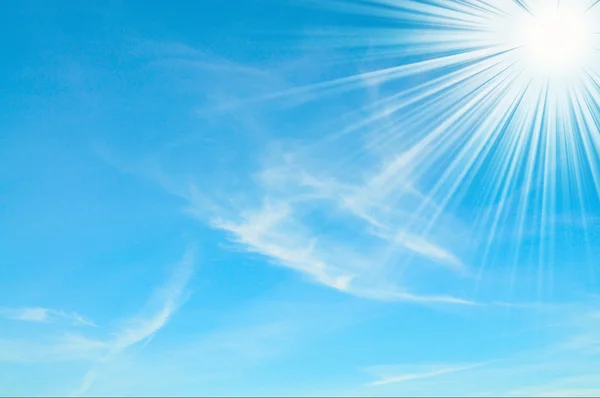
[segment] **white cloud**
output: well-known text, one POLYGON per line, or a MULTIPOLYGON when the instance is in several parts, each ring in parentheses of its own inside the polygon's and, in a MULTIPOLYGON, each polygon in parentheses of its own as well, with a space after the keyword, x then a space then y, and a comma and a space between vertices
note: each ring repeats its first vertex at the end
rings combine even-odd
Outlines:
POLYGON ((47 363, 81 361, 95 361, 103 356, 107 348, 106 343, 98 340, 88 339, 82 336, 74 334, 64 334, 55 339, 43 339, 33 340, 0 338, 0 362, 21 363, 47 363))
MULTIPOLYGON (((593 396, 600 388, 600 378, 594 370, 600 366, 600 355, 598 338, 592 338, 597 334, 600 325, 594 318, 594 311, 589 311, 585 306, 575 305, 569 307, 557 307, 553 316, 557 318, 559 328, 549 335, 553 336, 546 345, 532 346, 528 349, 506 350, 506 358, 468 363, 418 363, 410 365, 384 365, 367 367, 365 371, 374 375, 373 380, 365 384, 361 391, 368 395, 379 394, 399 396, 407 395, 412 396, 485 396, 593 396)), ((539 328, 521 332, 530 334, 536 344, 544 340, 539 328)), ((496 344, 511 347, 513 342, 502 340, 497 340, 496 344)), ((465 353, 472 357, 475 353, 465 353)))
POLYGON ((324 239, 320 240, 306 232, 306 226, 298 222, 290 206, 282 204, 275 205, 268 203, 256 213, 247 212, 239 223, 217 219, 213 222, 214 226, 230 233, 234 241, 242 245, 246 250, 264 255, 272 259, 276 264, 290 268, 307 275, 314 281, 338 290, 365 298, 386 301, 403 301, 427 303, 474 304, 470 301, 447 295, 423 295, 407 292, 383 281, 376 271, 377 267, 371 263, 384 260, 374 255, 370 257, 359 251, 350 249, 342 242, 324 239))
POLYGON ((74 312, 68 313, 62 310, 57 310, 41 307, 29 307, 27 308, 8 308, 0 309, 0 316, 10 320, 29 322, 46 323, 57 322, 63 320, 68 321, 75 325, 84 326, 96 326, 93 322, 74 312))
POLYGON ((49 321, 49 314, 50 310, 46 308, 26 308, 12 311, 10 310, 7 311, 7 318, 15 320, 18 320, 34 322, 45 322, 49 321))
POLYGON ((274 166, 267 165, 259 174, 256 180, 264 193, 260 206, 246 206, 242 203, 235 203, 235 210, 224 207, 211 206, 207 212, 204 201, 197 205, 191 200, 189 212, 203 220, 210 220, 211 226, 228 232, 231 239, 248 251, 262 254, 278 265, 290 268, 309 276, 313 281, 341 291, 370 299, 419 302, 439 302, 470 305, 470 301, 444 294, 418 294, 404 288, 405 281, 389 278, 394 265, 416 255, 431 264, 461 275, 465 274, 466 268, 457 256, 424 236, 409 229, 409 223, 415 221, 410 212, 420 208, 432 214, 439 210, 399 176, 392 177, 391 166, 384 166, 385 170, 354 184, 343 183, 330 176, 321 177, 304 169, 292 154, 278 157, 284 161, 274 166), (321 228, 334 224, 337 229, 326 231, 321 228), (394 177, 397 183, 389 182, 394 177))
POLYGON ((177 310, 189 297, 186 293, 186 287, 189 281, 193 271, 194 259, 194 255, 192 251, 188 251, 178 265, 171 278, 165 286, 156 292, 154 299, 160 301, 159 309, 146 316, 139 316, 129 320, 127 326, 120 330, 110 342, 111 348, 108 355, 115 355, 131 346, 144 340, 152 336, 166 325, 169 320, 177 310))
POLYGON ((262 254, 274 259, 277 263, 307 274, 318 282, 342 291, 350 290, 350 284, 354 276, 330 265, 315 255, 317 239, 295 235, 296 230, 289 221, 293 219, 288 206, 274 206, 266 205, 260 212, 249 214, 243 223, 237 224, 217 220, 213 225, 232 234, 235 241, 246 246, 248 250, 262 254), (288 232, 282 233, 282 229, 288 232))
MULTIPOLYGON (((195 259, 193 250, 188 250, 176 266, 167 282, 154 292, 144 311, 126 320, 107 338, 88 337, 78 333, 62 333, 57 336, 48 336, 33 340, 13 338, 0 338, 0 362, 28 363, 78 362, 91 363, 91 367, 85 375, 79 387, 72 395, 83 395, 94 385, 96 379, 104 370, 101 365, 109 363, 129 348, 144 341, 149 342, 152 337, 167 325, 170 319, 189 297, 187 287, 193 272, 195 259)), ((0 316, 10 320, 41 323, 55 322, 65 320, 80 325, 94 325, 78 314, 39 307, 0 310, 0 316)))
MULTIPOLYGON (((289 150, 284 143, 270 141, 265 146, 270 155, 259 169, 235 172, 236 188, 213 186, 210 191, 196 189, 192 178, 185 181, 175 173, 168 177, 159 160, 141 167, 124 166, 122 162, 114 162, 114 156, 103 156, 119 169, 152 179, 170 193, 188 201, 187 212, 214 227, 228 233, 231 240, 247 251, 264 255, 274 264, 292 269, 308 277, 311 281, 348 293, 371 299, 405 301, 466 303, 470 301, 454 297, 455 292, 438 292, 428 286, 427 280, 432 277, 430 268, 443 273, 443 279, 468 276, 468 268, 451 248, 459 238, 463 228, 455 222, 447 223, 444 212, 433 201, 419 190, 412 174, 416 157, 415 152, 401 152, 385 156, 378 154, 367 163, 345 162, 343 167, 333 167, 338 160, 326 150, 319 155, 302 149, 302 144, 289 150), (424 268, 428 275, 416 282, 405 279, 405 268, 424 268), (428 225, 435 222, 434 232, 428 225), (222 193, 222 199, 217 197, 217 191, 222 193)), ((266 124, 261 119, 257 103, 236 104, 236 112, 229 118, 212 118, 211 123, 232 123, 237 131, 247 130, 258 137, 266 124)), ((227 61, 227 71, 249 78, 265 92, 274 87, 269 74, 239 70, 227 61)), ((224 87, 212 87, 234 99, 244 95, 239 88, 223 79, 224 87)), ((369 142, 360 140, 360 151, 368 152, 369 142)), ((315 145, 333 149, 337 142, 333 140, 324 145, 315 145)), ((202 54, 203 69, 207 68, 208 59, 202 54)), ((186 56, 194 56, 190 49, 185 49, 186 56)), ((369 127, 373 129, 379 118, 374 119, 369 127)), ((215 65, 221 65, 225 60, 215 59, 215 65)), ((276 85, 286 86, 285 78, 276 85)), ((221 69, 208 67, 216 73, 221 69)), ((289 93, 285 97, 295 97, 289 93)))
POLYGON ((437 301, 438 295, 444 301, 459 303, 467 301, 436 294, 417 294, 412 291, 412 284, 398 275, 399 263, 405 266, 424 262, 463 276, 469 274, 467 267, 448 247, 454 247, 464 233, 461 225, 453 219, 449 224, 445 213, 435 202, 420 191, 413 180, 413 171, 417 155, 412 151, 396 154, 365 164, 349 164, 345 167, 333 169, 329 164, 307 153, 277 145, 255 178, 257 196, 250 204, 237 200, 228 208, 212 208, 208 211, 191 203, 192 213, 212 222, 213 226, 227 231, 235 242, 245 245, 248 251, 260 253, 272 259, 274 263, 305 273, 313 280, 336 289, 372 298, 385 296, 389 299, 416 301, 437 301), (338 223, 338 230, 331 232, 322 231, 331 223, 338 223), (354 240, 348 239, 348 235, 354 235, 354 240), (315 214, 312 219, 306 214, 315 214))
MULTIPOLYGON (((151 302, 158 302, 158 308, 148 314, 143 314, 132 318, 127 321, 124 327, 117 331, 112 338, 105 342, 105 353, 99 358, 99 362, 106 363, 130 347, 150 338, 163 328, 177 310, 187 299, 186 288, 193 272, 195 260, 193 250, 188 250, 175 269, 169 281, 161 288, 157 290, 152 298, 151 302)), ((93 386, 99 372, 98 367, 92 367, 85 375, 80 387, 73 392, 73 396, 83 395, 93 386)))
POLYGON ((453 366, 440 366, 424 372, 412 373, 406 373, 385 377, 367 384, 370 386, 379 386, 389 384, 399 383, 414 380, 431 378, 447 374, 454 373, 483 366, 488 363, 478 363, 476 364, 453 366))

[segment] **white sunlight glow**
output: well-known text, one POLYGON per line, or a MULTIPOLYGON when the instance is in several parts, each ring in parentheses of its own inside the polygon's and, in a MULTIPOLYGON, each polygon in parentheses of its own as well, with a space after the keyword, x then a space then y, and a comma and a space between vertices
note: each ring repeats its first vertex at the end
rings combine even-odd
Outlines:
MULTIPOLYGON (((600 207, 600 59, 599 54, 600 0, 340 0, 335 3, 345 12, 372 15, 387 21, 386 26, 335 30, 328 41, 322 39, 321 44, 368 51, 368 60, 383 61, 386 67, 323 83, 313 87, 317 96, 336 90, 342 92, 363 87, 364 82, 377 85, 379 97, 366 106, 374 113, 344 131, 343 135, 377 132, 377 144, 385 151, 398 153, 397 170, 437 205, 436 214, 425 215, 426 203, 412 213, 415 220, 427 219, 426 226, 414 221, 408 225, 419 225, 419 233, 425 236, 435 229, 441 216, 456 209, 468 209, 468 218, 474 222, 474 242, 484 235, 487 242, 481 246, 483 264, 491 253, 492 242, 508 238, 521 243, 535 234, 540 276, 556 254, 555 236, 559 224, 576 213, 583 230, 588 231, 587 211, 600 207)), ((516 267, 521 261, 518 243, 510 260, 516 267)))
POLYGON ((590 60, 594 50, 593 41, 593 33, 586 18, 586 14, 562 8, 550 7, 539 11, 525 19, 521 32, 523 36, 524 49, 528 64, 537 72, 553 76, 571 76, 582 71, 590 60))

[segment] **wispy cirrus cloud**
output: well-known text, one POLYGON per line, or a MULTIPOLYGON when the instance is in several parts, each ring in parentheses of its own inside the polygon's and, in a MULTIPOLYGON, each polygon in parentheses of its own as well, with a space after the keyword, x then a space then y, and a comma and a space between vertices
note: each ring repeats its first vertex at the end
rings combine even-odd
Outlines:
POLYGON ((63 333, 55 338, 50 338, 46 337, 33 340, 26 339, 4 338, 0 338, 0 363, 35 363, 84 362, 95 361, 103 356, 108 346, 105 342, 97 339, 87 338, 79 334, 69 333, 63 333))
POLYGON ((49 323, 63 321, 68 321, 75 325, 96 327, 96 326, 93 322, 74 312, 69 313, 62 310, 57 310, 41 307, 28 307, 24 308, 4 308, 0 309, 0 317, 11 320, 28 322, 49 323))
POLYGON ((127 348, 144 340, 152 336, 165 326, 169 320, 182 305, 186 302, 189 297, 189 293, 186 289, 194 270, 195 256, 193 250, 189 249, 174 269, 172 275, 165 285, 156 290, 150 302, 156 306, 155 310, 147 314, 142 314, 135 316, 127 321, 122 329, 120 329, 109 342, 111 348, 107 354, 108 358, 119 353, 127 348))
POLYGON ((302 165, 290 165, 263 169, 255 178, 263 194, 258 200, 262 204, 246 207, 242 204, 236 204, 236 211, 218 206, 211 207, 208 213, 203 200, 196 205, 191 201, 189 211, 214 227, 227 232, 231 240, 247 251, 261 254, 271 259, 273 263, 298 271, 316 282, 344 292, 372 299, 393 301, 436 302, 467 304, 472 302, 447 294, 413 293, 395 274, 394 268, 399 264, 409 265, 411 256, 434 269, 438 268, 462 276, 468 271, 459 258, 441 245, 412 228, 409 223, 416 223, 410 216, 417 202, 415 189, 408 190, 385 181, 373 182, 382 178, 379 173, 355 184, 344 184, 329 176, 321 177, 302 169, 302 165), (327 226, 323 233, 323 225, 327 226))
POLYGON ((103 327, 95 327, 93 336, 82 331, 76 333, 71 329, 65 331, 63 326, 59 321, 64 319, 77 324, 94 325, 82 317, 61 311, 41 308, 2 309, 1 317, 15 321, 41 323, 53 323, 55 328, 63 328, 56 333, 32 339, 11 337, 0 337, 0 363, 46 364, 63 362, 78 363, 88 367, 78 388, 73 391, 71 395, 83 395, 95 385, 97 378, 105 372, 105 366, 133 346, 150 341, 154 335, 164 328, 177 311, 190 297, 188 286, 194 270, 195 260, 195 251, 190 248, 173 268, 169 277, 162 286, 157 287, 145 306, 144 310, 127 319, 121 321, 120 326, 110 331, 103 327))
MULTIPOLYGON (((178 162, 179 172, 167 172, 169 160, 179 150, 180 146, 169 146, 168 153, 146 158, 142 163, 118 160, 110 150, 103 150, 102 157, 121 170, 153 180, 169 192, 185 199, 187 212, 215 229, 226 232, 228 237, 239 249, 265 256, 273 264, 292 269, 314 282, 346 293, 377 300, 471 304, 471 300, 459 297, 456 291, 431 289, 424 281, 435 273, 459 280, 470 274, 468 266, 453 249, 461 239, 465 229, 419 188, 419 175, 415 171, 415 154, 402 148, 399 152, 383 153, 372 150, 374 137, 370 132, 386 121, 377 117, 348 143, 345 134, 336 134, 335 128, 348 129, 357 112, 348 108, 348 120, 324 133, 326 138, 291 143, 277 138, 264 111, 265 106, 286 106, 278 99, 294 99, 296 95, 283 67, 275 75, 260 68, 237 66, 234 62, 185 47, 185 64, 179 57, 161 47, 155 67, 174 61, 187 70, 208 72, 215 77, 209 92, 198 94, 211 97, 217 92, 235 106, 220 109, 218 118, 209 108, 200 116, 214 127, 243 131, 255 137, 269 137, 261 145, 266 150, 251 156, 252 168, 231 163, 229 172, 240 166, 239 172, 219 178, 223 185, 215 182, 215 175, 207 176, 178 162), (351 145, 362 161, 354 161, 336 150, 336 145, 351 145), (265 103, 265 97, 257 94, 256 87, 262 92, 279 92, 277 104, 265 103), (230 84, 235 76, 241 77, 240 84, 230 84), (209 190, 204 177, 214 182, 209 190), (232 110, 231 117, 222 117, 224 112, 232 110), (330 138, 337 135, 340 140, 330 138)), ((357 77, 363 88, 373 91, 373 82, 357 77)), ((362 111, 381 112, 371 104, 362 111)), ((179 72, 169 68, 169 73, 176 79, 179 72)), ((181 52, 181 46, 174 46, 176 55, 181 52)))
POLYGON ((484 363, 467 364, 459 365, 428 365, 427 369, 423 369, 419 372, 404 373, 385 376, 377 380, 368 383, 368 385, 373 387, 410 381, 415 380, 434 378, 438 376, 459 372, 484 366, 490 363, 485 361, 484 363))
MULTIPOLYGON (((111 338, 101 343, 105 348, 104 352, 97 360, 98 364, 104 364, 132 346, 152 338, 155 334, 163 328, 181 305, 190 297, 186 289, 194 269, 195 257, 193 250, 189 249, 174 269, 173 273, 165 285, 156 290, 149 303, 157 308, 147 313, 137 315, 126 321, 123 327, 116 331, 111 338)), ((100 370, 98 366, 93 366, 85 375, 79 387, 70 395, 77 396, 85 394, 94 384, 100 370)))
POLYGON ((386 301, 402 301, 426 303, 475 304, 471 301, 448 295, 430 295, 414 294, 382 281, 371 263, 379 261, 384 264, 385 260, 381 254, 378 259, 374 256, 369 258, 358 250, 353 250, 335 241, 320 241, 313 236, 300 234, 304 226, 296 224, 292 212, 287 206, 275 207, 268 204, 258 213, 251 213, 239 224, 221 220, 214 220, 213 226, 228 232, 233 241, 241 245, 245 250, 261 254, 271 259, 274 264, 290 268, 307 276, 316 282, 343 292, 370 299, 386 301))
MULTIPOLYGON (((507 351, 505 357, 462 363, 419 363, 403 365, 384 365, 367 367, 365 371, 375 376, 360 391, 373 395, 414 396, 418 395, 441 396, 591 396, 600 389, 600 378, 595 370, 600 364, 600 341, 596 336, 600 327, 594 311, 585 306, 576 304, 554 308, 552 317, 556 322, 551 326, 523 331, 535 336, 535 345, 527 349, 518 349, 514 351, 507 351)), ((469 357, 479 357, 471 353, 465 353, 469 357)), ((498 345, 507 343, 499 340, 498 345)), ((503 339, 510 336, 497 337, 503 339)))

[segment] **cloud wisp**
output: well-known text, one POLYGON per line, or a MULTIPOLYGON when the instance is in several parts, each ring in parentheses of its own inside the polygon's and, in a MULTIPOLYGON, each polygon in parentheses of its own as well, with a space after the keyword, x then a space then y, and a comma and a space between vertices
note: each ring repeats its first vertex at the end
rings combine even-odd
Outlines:
MULTIPOLYGON (((383 170, 355 184, 342 183, 330 176, 321 176, 308 172, 301 164, 269 165, 254 177, 261 194, 258 199, 259 205, 235 204, 235 210, 215 205, 209 207, 210 211, 206 211, 207 197, 197 202, 192 194, 188 211, 213 227, 225 231, 233 242, 246 251, 264 255, 275 264, 289 268, 308 276, 312 281, 346 293, 377 300, 469 304, 470 300, 454 297, 450 294, 418 293, 408 290, 400 275, 402 268, 416 266, 435 272, 446 272, 460 278, 468 274, 468 269, 458 257, 436 241, 445 239, 443 232, 432 239, 422 234, 410 224, 418 224, 412 214, 423 195, 406 184, 397 182, 398 177, 383 170)), ((436 211, 432 204, 431 212, 436 211)))
MULTIPOLYGON (((593 310, 586 306, 575 305, 567 307, 557 307, 553 316, 558 323, 548 327, 556 330, 545 330, 553 338, 547 342, 527 349, 521 348, 499 359, 467 363, 418 363, 410 365, 385 365, 368 367, 366 371, 375 375, 374 379, 364 385, 366 392, 376 390, 370 394, 417 395, 441 396, 593 396, 600 388, 600 379, 594 370, 600 363, 600 340, 596 337, 600 326, 593 310)), ((543 334, 538 328, 522 332, 535 336, 534 342, 544 341, 543 334)), ((507 343, 499 340, 497 344, 501 345, 507 343)), ((464 353, 472 358, 473 353, 464 353)), ((505 336, 500 339, 515 336, 505 336)))
POLYGON ((193 250, 189 249, 184 256, 176 266, 171 277, 166 284, 157 290, 151 300, 158 307, 149 313, 136 316, 128 320, 123 327, 116 332, 111 339, 103 342, 104 352, 97 360, 97 365, 92 367, 85 375, 79 387, 70 395, 75 396, 84 395, 95 383, 101 370, 98 365, 105 364, 132 346, 152 338, 155 334, 161 330, 180 307, 190 297, 186 289, 194 269, 195 257, 193 250))
POLYGON ((465 365, 439 366, 433 367, 429 370, 421 372, 397 374, 397 375, 385 377, 374 381, 367 384, 372 387, 398 383, 415 380, 432 378, 443 375, 459 372, 484 366, 491 362, 483 362, 485 363, 480 363, 465 365))
MULTIPOLYGON (((147 47, 156 49, 146 61, 155 68, 160 68, 174 81, 180 81, 182 69, 198 77, 200 83, 209 78, 213 84, 198 93, 200 102, 209 109, 198 116, 212 129, 240 132, 246 140, 250 136, 267 138, 259 144, 263 151, 239 155, 253 165, 229 163, 210 170, 210 175, 203 174, 203 169, 176 159, 182 145, 171 145, 137 162, 129 156, 118 157, 110 148, 101 150, 100 157, 121 171, 152 180, 168 192, 187 201, 186 211, 214 229, 223 231, 238 249, 262 255, 273 264, 294 270, 313 282, 339 291, 374 300, 469 304, 472 300, 462 297, 464 289, 454 289, 448 281, 442 288, 430 285, 427 280, 437 277, 460 284, 472 276, 469 264, 464 260, 466 227, 425 193, 418 168, 419 154, 405 146, 390 145, 388 151, 380 152, 378 143, 387 136, 384 94, 366 73, 356 76, 356 91, 366 90, 371 94, 368 102, 359 109, 348 107, 336 123, 320 120, 308 121, 303 129, 311 126, 324 133, 318 137, 308 137, 292 142, 272 129, 274 119, 298 111, 287 102, 303 101, 294 90, 300 83, 291 78, 299 68, 250 67, 182 45, 149 43, 147 47), (215 93, 237 104, 234 108, 214 114, 209 111, 215 93), (286 95, 254 101, 236 101, 257 93, 258 86, 261 93, 288 91, 286 95), (365 118, 365 113, 374 115, 353 134, 338 133, 349 129, 365 118), (336 150, 337 146, 350 147, 357 160, 349 158, 349 152, 336 150), (273 107, 283 112, 274 116, 273 107), (174 61, 179 68, 168 68, 174 61)), ((187 153, 193 151, 194 139, 217 141, 217 137, 180 137, 187 153)), ((301 66, 309 71, 313 61, 301 66)), ((229 144, 226 151, 237 151, 229 144)))
POLYGON ((93 322, 74 312, 69 313, 62 310, 58 310, 41 307, 28 307, 24 308, 6 308, 0 309, 0 317, 11 320, 27 322, 42 323, 53 323, 61 321, 66 321, 70 322, 74 325, 81 326, 89 326, 93 327, 97 326, 93 322))

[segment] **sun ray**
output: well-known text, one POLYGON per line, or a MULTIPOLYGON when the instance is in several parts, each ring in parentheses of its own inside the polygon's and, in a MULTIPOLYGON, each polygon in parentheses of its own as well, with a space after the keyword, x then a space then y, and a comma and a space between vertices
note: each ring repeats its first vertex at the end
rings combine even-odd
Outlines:
MULTIPOLYGON (((538 290, 551 283, 553 259, 556 253, 556 228, 561 222, 561 214, 576 212, 582 220, 585 240, 589 246, 585 216, 600 196, 600 12, 599 1, 581 0, 564 1, 550 0, 334 0, 322 5, 343 12, 375 17, 383 21, 381 27, 343 28, 316 32, 317 42, 338 50, 366 49, 368 61, 398 61, 397 65, 295 89, 282 95, 308 94, 317 97, 361 89, 368 82, 390 89, 358 111, 370 114, 332 135, 327 140, 341 139, 356 133, 368 137, 367 150, 386 149, 401 158, 401 170, 438 204, 437 210, 432 215, 427 204, 422 205, 407 224, 398 226, 399 233, 414 230, 427 211, 428 223, 419 226, 421 233, 426 236, 445 212, 459 207, 469 192, 472 229, 483 237, 478 275, 482 277, 496 241, 503 235, 511 233, 513 242, 527 242, 531 234, 536 235, 538 290), (419 76, 418 84, 409 82, 419 76)), ((514 245, 511 262, 514 276, 524 258, 519 245, 514 245)), ((359 156, 360 149, 348 153, 347 163, 359 156)), ((395 253, 392 246, 387 257, 395 253)))

